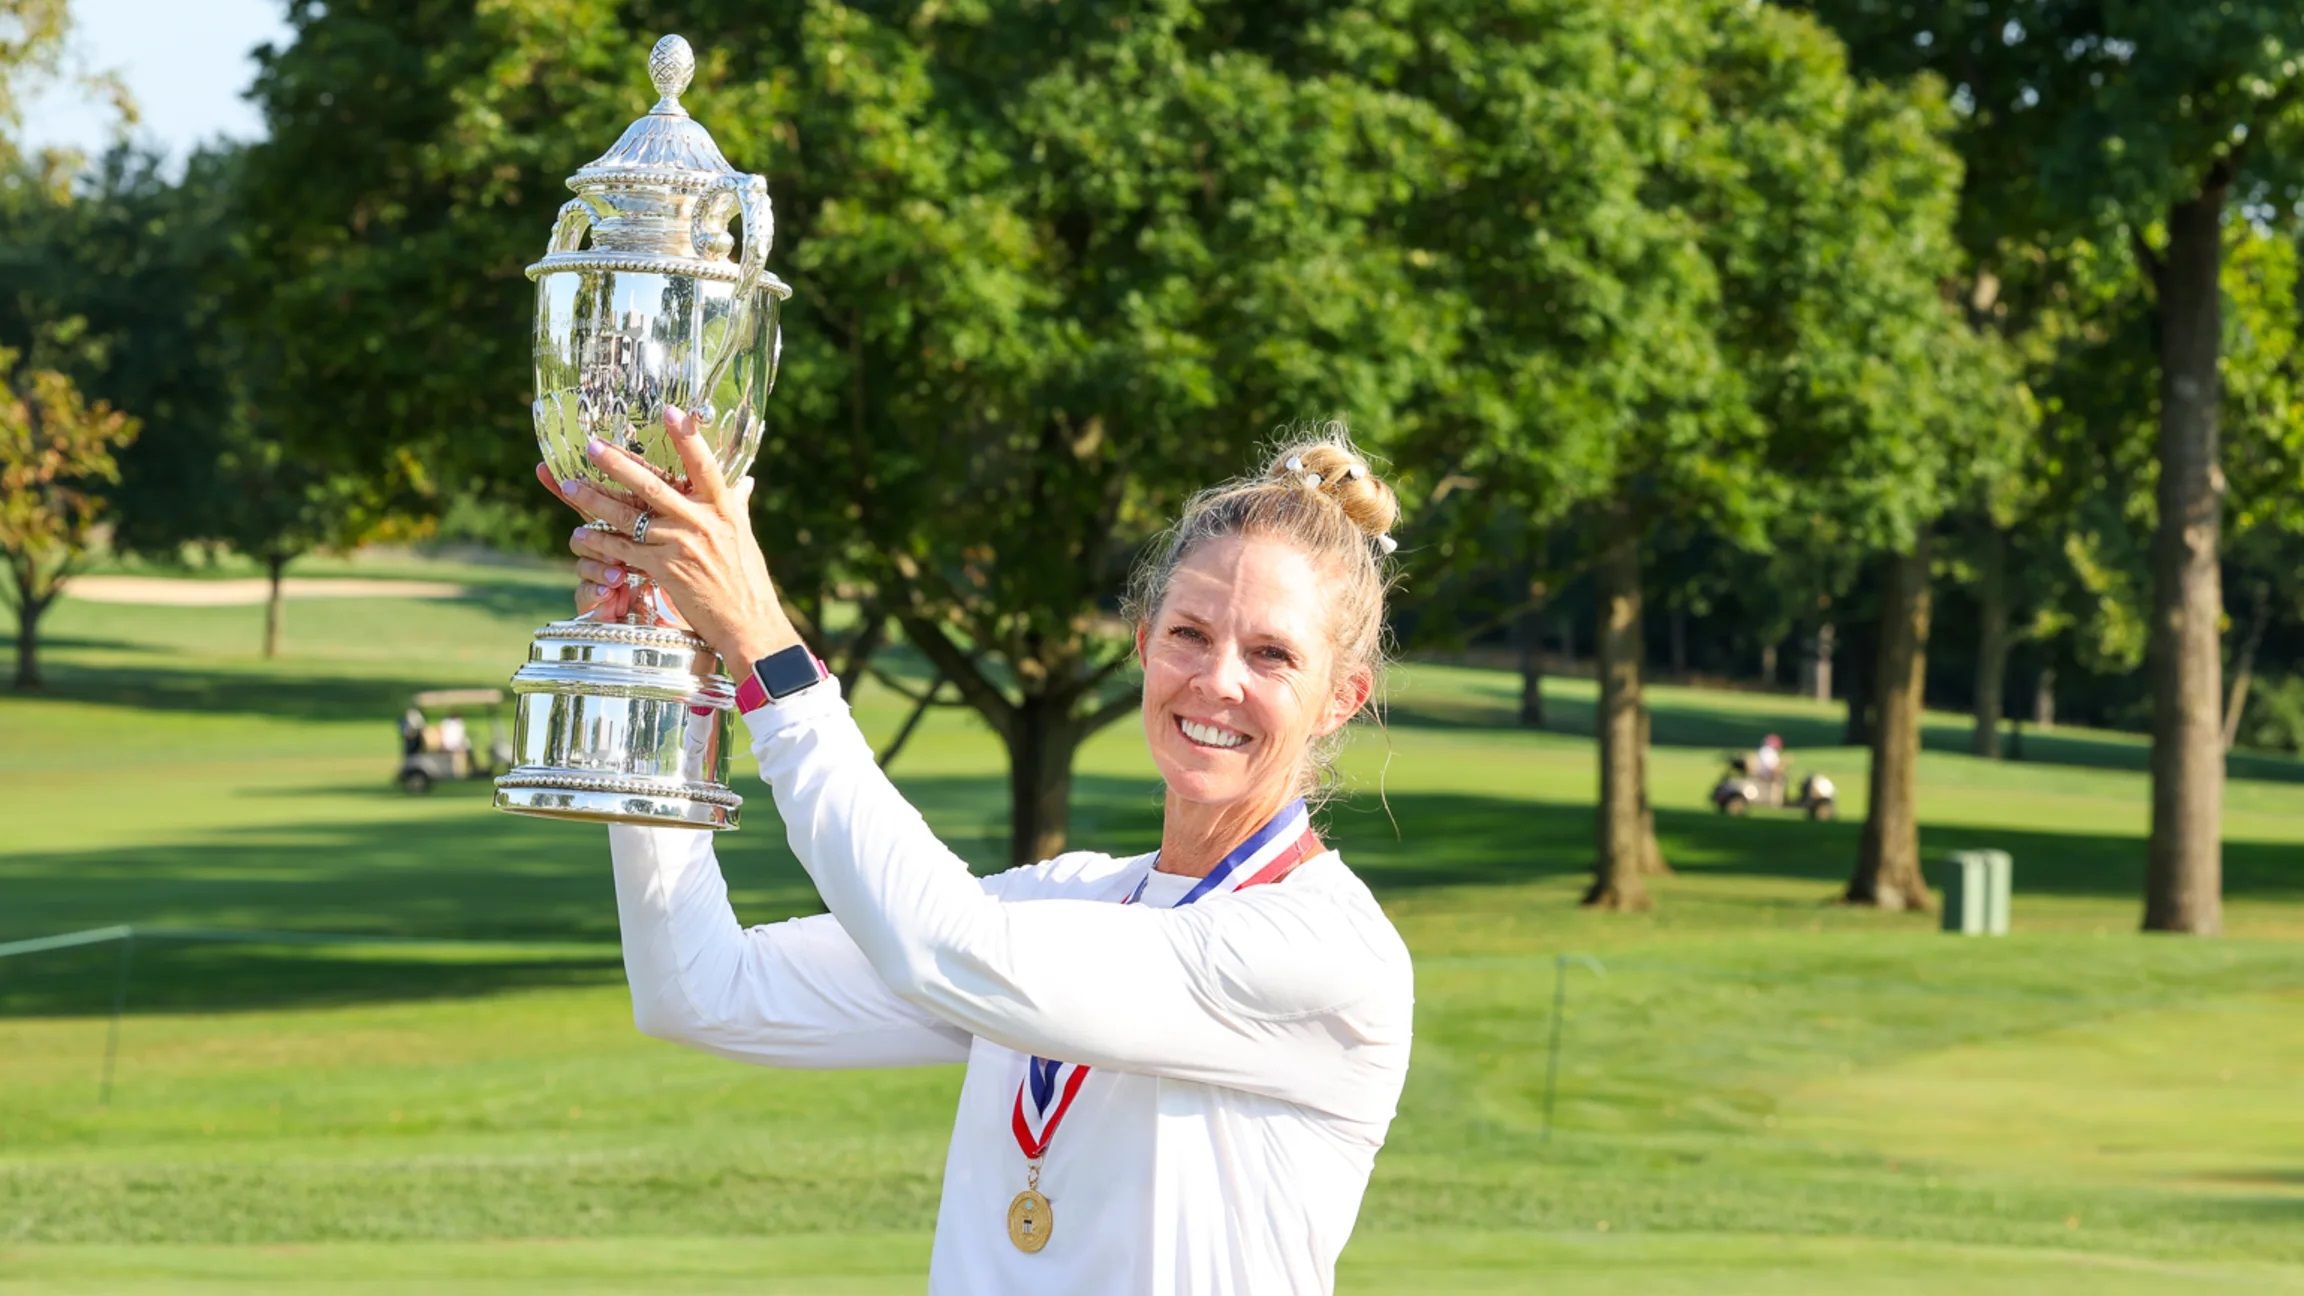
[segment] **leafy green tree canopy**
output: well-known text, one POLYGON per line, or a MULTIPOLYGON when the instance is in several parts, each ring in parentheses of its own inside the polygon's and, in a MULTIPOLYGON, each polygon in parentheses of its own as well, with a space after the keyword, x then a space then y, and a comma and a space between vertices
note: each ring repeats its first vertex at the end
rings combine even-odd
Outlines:
MULTIPOLYGON (((818 0, 768 11, 736 2, 686 6, 678 20, 701 57, 689 104, 737 164, 767 172, 778 212, 777 270, 794 284, 784 368, 757 470, 762 531, 788 585, 841 580, 890 617, 1008 743, 1017 778, 1017 855, 1045 854, 1059 841, 1072 749, 1134 703, 1117 681, 1129 649, 1108 621, 1111 601, 1134 550, 1191 490, 1243 470, 1276 423, 1344 408, 1376 426, 1423 379, 1431 344, 1404 277, 1411 251, 1380 237, 1382 207, 1429 165, 1443 124, 1424 106, 1349 76, 1291 72, 1276 59, 1295 33, 1265 16, 1200 4, 847 5, 818 0)), ((540 249, 567 176, 647 105, 642 62, 660 16, 644 6, 511 0, 484 5, 339 2, 293 6, 296 43, 266 56, 258 90, 273 128, 250 168, 283 349, 264 403, 287 427, 359 450, 374 477, 418 499, 463 490, 527 493, 530 290, 520 270, 540 249)))

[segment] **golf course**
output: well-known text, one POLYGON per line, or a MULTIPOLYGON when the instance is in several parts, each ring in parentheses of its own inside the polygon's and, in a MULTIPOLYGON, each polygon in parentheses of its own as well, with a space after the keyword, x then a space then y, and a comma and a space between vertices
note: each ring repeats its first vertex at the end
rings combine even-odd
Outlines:
MULTIPOLYGON (((2224 814, 2224 937, 2139 934, 2149 795, 2141 737, 2075 729, 2025 733, 2018 762, 1967 756, 1965 717, 1931 715, 1919 769, 1921 838, 1933 884, 1953 850, 1996 847, 2014 857, 2013 933, 1997 940, 1941 934, 1934 916, 1837 906, 1864 816, 1865 751, 1840 747, 1840 708, 1775 694, 1655 686, 1652 800, 1671 875, 1651 879, 1652 912, 1584 912, 1596 787, 1590 680, 1548 680, 1549 728, 1517 728, 1514 673, 1411 660, 1391 674, 1385 718, 1347 749, 1351 794, 1326 811, 1323 833, 1374 889, 1416 957, 1417 1037, 1407 1088, 1337 1278, 1340 1292, 1900 1296, 2304 1292, 2304 761, 2236 754, 2224 814), (1715 815, 1704 798, 1723 752, 1769 732, 1842 789, 1838 819, 1715 815)), ((312 560, 297 571, 376 586, 378 596, 291 599, 279 658, 258 656, 263 608, 227 600, 63 601, 43 624, 44 694, 0 696, 0 774, 11 831, 0 851, 0 945, 125 924, 132 934, 0 959, 0 1294, 277 1292, 878 1294, 922 1291, 958 1069, 803 1074, 744 1067, 641 1037, 624 988, 603 831, 494 813, 484 778, 407 796, 395 784, 398 718, 417 691, 504 684, 535 628, 568 605, 563 570, 395 558, 312 560)), ((891 770, 947 842, 984 872, 1003 865, 1008 785, 998 743, 966 710, 934 710, 891 770)), ((1120 853, 1157 844, 1159 789, 1135 724, 1119 723, 1090 742, 1074 789, 1072 841, 1120 853)), ((755 775, 736 769, 746 817, 719 852, 747 923, 821 911, 755 775)), ((903 723, 904 699, 867 687, 855 704, 876 742, 903 723)))

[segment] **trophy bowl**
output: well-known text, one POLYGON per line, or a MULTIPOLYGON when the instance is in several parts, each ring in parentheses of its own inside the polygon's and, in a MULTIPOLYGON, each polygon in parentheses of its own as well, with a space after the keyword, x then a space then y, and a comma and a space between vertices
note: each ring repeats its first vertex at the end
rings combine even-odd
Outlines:
MULTIPOLYGON (((622 447, 683 488, 687 471, 663 424, 668 406, 688 410, 728 481, 747 472, 761 439, 760 406, 773 387, 780 350, 779 309, 791 290, 765 269, 774 222, 764 179, 732 170, 706 131, 678 103, 695 67, 687 41, 668 35, 652 50, 648 66, 660 100, 604 154, 568 179, 577 196, 561 208, 544 258, 527 269, 536 286, 533 423, 544 460, 559 480, 585 479, 614 488, 585 453, 593 437, 622 447), (742 221, 742 253, 729 232, 731 220, 742 221)), ((498 809, 553 818, 719 829, 735 828, 742 799, 726 786, 728 716, 735 694, 708 644, 683 626, 663 595, 635 578, 631 616, 609 624, 587 616, 551 623, 533 636, 528 661, 514 676, 516 765, 496 782, 498 809)))

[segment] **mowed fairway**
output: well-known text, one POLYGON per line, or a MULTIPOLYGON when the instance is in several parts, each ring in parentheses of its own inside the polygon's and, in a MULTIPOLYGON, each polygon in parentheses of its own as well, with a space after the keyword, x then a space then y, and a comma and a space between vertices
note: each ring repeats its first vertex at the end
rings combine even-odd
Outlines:
MULTIPOLYGON (((1960 723, 1941 717, 1921 763, 1927 851, 1998 845, 2016 857, 2016 935, 1960 942, 1922 916, 1855 913, 1825 903, 1854 857, 1864 756, 1836 748, 1837 710, 1775 697, 1658 689, 1654 785, 1671 876, 1647 916, 1579 913, 1594 787, 1588 684, 1554 682, 1556 732, 1511 729, 1514 678, 1427 664, 1396 675, 1388 730, 1364 732, 1348 759, 1358 794, 1330 815, 1328 837, 1376 888, 1418 957, 1418 1045, 1408 1090, 1339 1276, 1345 1293, 2033 1293, 2304 1292, 2304 764, 2247 757, 2228 793, 2226 939, 2136 936, 2148 796, 2137 739, 2072 731, 2026 736, 2028 763, 1967 758, 1960 723), (1718 819, 1703 807, 1717 751, 1773 729, 1849 795, 1842 823, 1718 819), (1568 978, 1553 1134, 1543 1130, 1556 975, 1568 978)), ((0 697, 0 774, 11 829, 0 851, 0 942, 122 922, 140 925, 109 1106, 97 1102, 121 947, 108 943, 0 961, 0 1292, 889 1293, 921 1291, 957 1072, 775 1073, 652 1043, 631 1029, 601 832, 491 813, 484 782, 410 799, 393 788, 396 715, 417 688, 501 683, 564 597, 558 573, 410 563, 313 566, 316 573, 458 581, 465 597, 294 602, 280 662, 257 660, 260 608, 65 603, 49 617, 48 697, 0 697), (190 928, 361 935, 358 945, 182 939, 190 928)), ((962 713, 936 713, 898 761, 896 777, 957 849, 988 869, 1005 849, 1004 773, 992 738, 962 713)), ((1133 852, 1157 839, 1158 796, 1133 725, 1104 732, 1084 757, 1073 826, 1079 843, 1133 852)), ((817 909, 755 778, 748 821, 721 849, 747 921, 817 909)), ((900 700, 868 692, 858 708, 876 737, 901 722, 900 700)))

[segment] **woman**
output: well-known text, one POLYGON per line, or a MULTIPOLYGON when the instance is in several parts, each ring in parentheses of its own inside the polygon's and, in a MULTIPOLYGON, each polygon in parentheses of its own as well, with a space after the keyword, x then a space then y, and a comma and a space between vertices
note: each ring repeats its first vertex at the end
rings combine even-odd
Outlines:
POLYGON ((1083 850, 979 880, 936 838, 875 765, 872 750, 780 608, 746 508, 751 482, 724 488, 701 440, 677 411, 667 421, 695 484, 685 497, 621 450, 594 443, 593 461, 626 492, 568 483, 559 493, 627 534, 576 532, 581 607, 621 616, 632 570, 653 578, 726 663, 765 663, 739 695, 754 754, 798 856, 831 913, 745 931, 731 912, 708 832, 619 826, 610 830, 627 968, 641 1030, 741 1061, 805 1068, 967 1063, 944 1181, 930 1280, 931 1293, 1326 1293, 1401 1090, 1409 1053, 1412 989, 1408 952, 1366 888, 1311 832, 1305 809, 1342 727, 1370 698, 1378 669, 1392 495, 1340 437, 1289 448, 1268 476, 1199 495, 1132 589, 1145 737, 1167 789, 1160 850, 1123 858, 1083 850))

